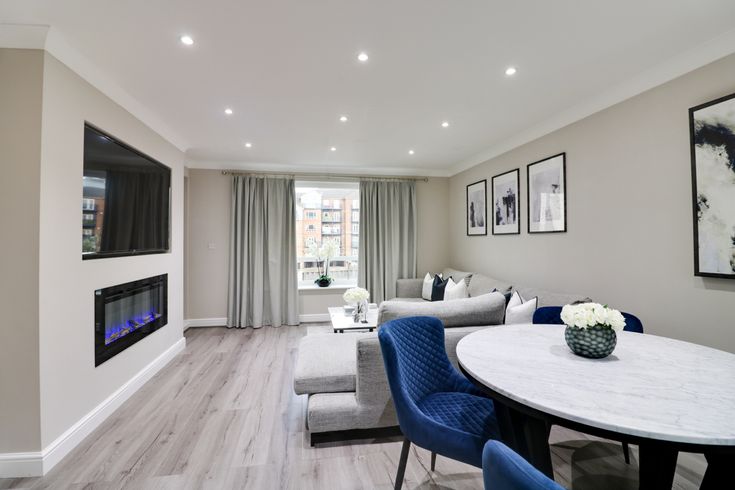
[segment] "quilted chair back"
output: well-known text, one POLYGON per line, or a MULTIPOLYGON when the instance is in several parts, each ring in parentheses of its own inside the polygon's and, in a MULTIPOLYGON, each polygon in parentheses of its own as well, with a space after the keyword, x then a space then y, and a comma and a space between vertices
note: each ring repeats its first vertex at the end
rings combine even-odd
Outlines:
MULTIPOLYGON (((537 309, 533 316, 533 324, 554 324, 563 325, 564 323, 561 319, 562 306, 546 306, 537 309)), ((626 331, 638 333, 642 333, 644 332, 641 320, 634 315, 628 313, 622 312, 626 322, 624 329, 626 331)))
POLYGON ((482 458, 483 477, 485 490, 564 490, 564 488, 547 477, 535 468, 520 456, 499 441, 490 440, 485 445, 482 458))
POLYGON ((440 391, 449 391, 446 381, 451 378, 454 369, 446 353, 444 327, 441 321, 434 317, 410 317, 388 321, 380 327, 378 333, 389 383, 394 401, 402 401, 408 404, 414 404, 429 394, 440 391))

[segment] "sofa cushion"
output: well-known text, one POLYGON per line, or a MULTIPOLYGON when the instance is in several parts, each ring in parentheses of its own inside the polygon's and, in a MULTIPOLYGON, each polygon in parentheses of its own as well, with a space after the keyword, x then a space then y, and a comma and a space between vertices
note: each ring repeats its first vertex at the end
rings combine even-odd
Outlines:
POLYGON ((330 333, 308 335, 302 338, 299 346, 298 357, 294 374, 294 391, 298 394, 326 393, 341 392, 354 392, 356 388, 356 345, 358 338, 375 334, 363 333, 350 333, 340 334, 330 333))
POLYGON ((538 297, 538 308, 546 306, 561 306, 579 301, 591 301, 587 296, 579 294, 567 293, 562 293, 530 287, 521 286, 517 286, 513 288, 518 291, 522 297, 527 298, 538 297))
POLYGON ((468 285, 473 273, 454 269, 450 268, 445 268, 442 273, 444 278, 452 277, 455 282, 459 282, 463 278, 468 285))
POLYGON ((505 311, 505 299, 502 294, 496 292, 471 298, 467 298, 437 302, 409 302, 393 300, 385 301, 380 305, 378 319, 379 325, 393 319, 414 316, 431 316, 439 318, 444 323, 445 327, 452 327, 474 325, 497 325, 502 324, 505 311))
POLYGON ((468 290, 470 297, 474 297, 490 293, 496 290, 501 293, 503 293, 511 288, 511 284, 504 281, 480 274, 473 274, 469 283, 468 290))

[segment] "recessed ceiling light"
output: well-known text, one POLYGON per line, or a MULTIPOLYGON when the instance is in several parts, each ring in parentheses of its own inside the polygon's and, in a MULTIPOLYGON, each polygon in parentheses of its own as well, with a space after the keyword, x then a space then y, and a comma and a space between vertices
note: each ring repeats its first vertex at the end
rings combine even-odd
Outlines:
POLYGON ((188 35, 182 35, 180 38, 181 43, 182 43, 185 45, 190 46, 194 44, 194 41, 192 37, 188 35))
POLYGON ((362 52, 358 54, 357 59, 361 62, 367 62, 369 58, 368 54, 364 52, 362 52))
POLYGON ((224 111, 225 114, 227 115, 231 115, 233 114, 233 110, 230 108, 226 108, 224 111))
POLYGON ((343 116, 340 116, 339 120, 342 122, 346 122, 348 121, 348 117, 345 115, 341 115, 343 116))
POLYGON ((414 155, 414 153, 415 153, 413 149, 412 149, 408 151, 409 155, 414 155))
POLYGON ((505 70, 505 74, 508 76, 512 76, 516 74, 517 70, 516 68, 511 66, 512 67, 509 67, 505 70))
POLYGON ((332 147, 331 146, 330 151, 334 152, 338 149, 336 147, 332 147))
POLYGON ((250 148, 252 147, 252 143, 248 142, 247 142, 244 144, 246 148, 250 148))
POLYGON ((441 124, 442 127, 445 128, 449 127, 449 125, 450 125, 448 121, 443 121, 441 124))

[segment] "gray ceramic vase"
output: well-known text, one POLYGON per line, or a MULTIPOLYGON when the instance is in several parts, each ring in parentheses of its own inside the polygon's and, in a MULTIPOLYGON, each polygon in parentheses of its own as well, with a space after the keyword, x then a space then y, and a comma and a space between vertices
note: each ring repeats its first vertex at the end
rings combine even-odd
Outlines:
POLYGON ((614 351, 617 341, 616 332, 611 327, 597 325, 586 329, 582 329, 574 326, 566 326, 565 335, 566 342, 570 349, 577 355, 588 358, 597 359, 606 357, 614 351))

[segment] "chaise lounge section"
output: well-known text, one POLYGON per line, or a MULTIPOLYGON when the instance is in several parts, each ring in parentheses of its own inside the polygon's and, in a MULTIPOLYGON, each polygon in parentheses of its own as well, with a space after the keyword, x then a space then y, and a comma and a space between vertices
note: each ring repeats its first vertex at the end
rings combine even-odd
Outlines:
MULTIPOLYGON (((399 434, 397 419, 390 394, 377 333, 314 334, 304 337, 301 342, 294 377, 294 391, 307 396, 306 426, 311 435, 311 444, 339 440, 376 437, 399 434)), ((493 290, 506 291, 510 289, 510 283, 479 274, 472 274, 445 268, 444 275, 468 280, 470 298, 438 302, 421 300, 421 279, 400 279, 397 286, 400 297, 380 304, 378 325, 392 319, 411 316, 434 316, 442 320, 446 328, 445 347, 451 362, 457 367, 456 346, 460 339, 471 332, 503 323, 505 300, 504 295, 493 290)), ((582 295, 559 293, 518 286, 517 290, 525 297, 539 296, 539 306, 561 305, 587 299, 582 295)))

